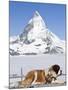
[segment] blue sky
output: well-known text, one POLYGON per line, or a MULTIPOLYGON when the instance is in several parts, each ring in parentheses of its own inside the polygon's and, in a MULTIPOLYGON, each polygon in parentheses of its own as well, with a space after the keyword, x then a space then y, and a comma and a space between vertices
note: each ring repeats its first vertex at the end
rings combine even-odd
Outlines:
POLYGON ((9 27, 10 25, 9 29, 10 27, 10 36, 13 36, 18 35, 23 31, 25 26, 26 26, 28 22, 32 17, 35 11, 37 10, 40 14, 44 20, 47 25, 47 26, 49 29, 51 31, 57 35, 60 39, 65 39, 66 24, 66 18, 65 20, 66 16, 65 12, 66 10, 66 6, 63 4, 50 4, 44 3, 46 4, 40 3, 33 3, 27 2, 27 3, 25 2, 11 1, 9 3, 9 20, 10 18, 9 24, 10 22, 9 27))

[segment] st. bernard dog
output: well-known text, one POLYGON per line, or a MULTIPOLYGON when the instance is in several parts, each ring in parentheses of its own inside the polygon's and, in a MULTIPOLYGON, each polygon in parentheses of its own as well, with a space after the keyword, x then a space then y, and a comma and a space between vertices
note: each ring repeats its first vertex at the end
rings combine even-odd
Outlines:
POLYGON ((26 74, 25 79, 19 82, 19 87, 25 87, 23 88, 30 87, 31 85, 40 84, 38 85, 42 84, 51 83, 53 81, 51 80, 56 80, 59 72, 60 70, 60 66, 58 65, 54 65, 52 66, 47 70, 49 71, 43 70, 33 70, 27 73, 27 76, 26 74))

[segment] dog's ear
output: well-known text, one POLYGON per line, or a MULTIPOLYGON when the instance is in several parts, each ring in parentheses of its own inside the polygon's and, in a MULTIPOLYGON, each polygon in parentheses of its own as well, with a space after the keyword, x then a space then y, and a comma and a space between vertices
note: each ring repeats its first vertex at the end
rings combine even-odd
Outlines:
POLYGON ((53 65, 52 68, 55 72, 57 75, 60 69, 60 66, 58 65, 53 65))

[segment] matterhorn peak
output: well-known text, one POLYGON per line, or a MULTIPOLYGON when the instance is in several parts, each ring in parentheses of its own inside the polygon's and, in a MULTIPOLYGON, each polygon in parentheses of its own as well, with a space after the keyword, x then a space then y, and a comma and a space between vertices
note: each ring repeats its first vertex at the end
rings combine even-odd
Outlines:
POLYGON ((34 16, 40 16, 39 12, 37 11, 35 11, 34 16))
POLYGON ((43 20, 42 17, 38 11, 35 11, 33 17, 34 18, 41 20, 43 20))
POLYGON ((32 18, 29 20, 28 24, 31 24, 32 26, 32 23, 34 27, 39 27, 41 29, 42 28, 46 28, 46 24, 43 19, 41 15, 40 15, 38 11, 35 11, 32 18))

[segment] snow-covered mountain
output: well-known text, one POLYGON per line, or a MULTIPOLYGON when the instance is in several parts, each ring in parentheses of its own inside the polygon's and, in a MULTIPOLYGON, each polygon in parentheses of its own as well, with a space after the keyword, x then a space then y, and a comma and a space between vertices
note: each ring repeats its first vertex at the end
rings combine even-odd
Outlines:
POLYGON ((29 21, 28 23, 25 27, 23 31, 20 35, 12 37, 10 37, 10 54, 13 55, 30 55, 34 54, 32 55, 40 54, 44 54, 48 53, 51 54, 55 53, 53 54, 58 53, 64 53, 65 51, 65 41, 61 40, 47 28, 46 24, 38 12, 39 11, 36 11, 33 16, 29 21))

